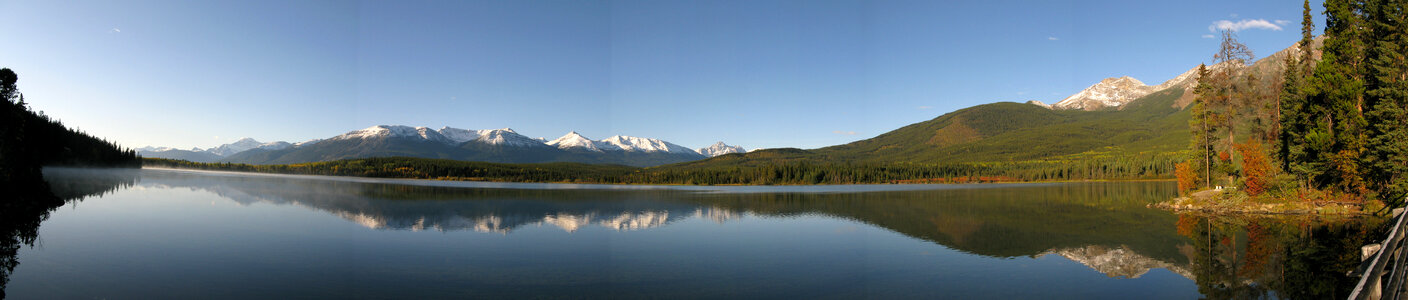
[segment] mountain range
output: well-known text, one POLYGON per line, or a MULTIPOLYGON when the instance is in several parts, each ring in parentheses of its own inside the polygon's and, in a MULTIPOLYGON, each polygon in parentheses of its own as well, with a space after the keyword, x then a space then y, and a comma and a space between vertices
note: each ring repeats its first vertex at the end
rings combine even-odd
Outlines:
POLYGON ((399 156, 509 163, 570 162, 648 166, 692 161, 725 154, 746 152, 744 148, 719 142, 709 147, 693 149, 657 139, 627 136, 613 136, 599 140, 591 140, 574 131, 552 141, 524 136, 509 128, 476 130, 446 127, 436 130, 425 127, 415 127, 396 125, 378 125, 328 138, 312 140, 295 144, 281 141, 265 143, 249 138, 207 149, 193 148, 188 150, 165 147, 147 147, 136 149, 144 157, 178 159, 199 162, 222 162, 256 164, 284 164, 385 156, 399 156))
MULTIPOLYGON (((384 156, 401 156, 509 163, 569 162, 647 166, 681 163, 683 169, 755 165, 769 162, 803 160, 824 162, 923 163, 1011 162, 1097 156, 1164 155, 1186 150, 1189 137, 1187 126, 1191 116, 1186 108, 1193 102, 1198 66, 1153 87, 1128 76, 1107 78, 1051 105, 1034 100, 1026 103, 1001 102, 968 107, 867 139, 818 149, 773 149, 752 152, 722 143, 695 150, 657 139, 615 136, 595 141, 573 131, 553 140, 529 138, 509 129, 467 130, 447 127, 435 130, 424 127, 380 125, 333 137, 294 144, 284 142, 262 143, 249 139, 208 149, 141 148, 139 155, 204 162, 227 162, 257 164, 284 164, 384 156)), ((1299 48, 1294 46, 1260 59, 1240 71, 1254 76, 1270 87, 1281 76, 1286 55, 1299 55, 1299 48)), ((1319 50, 1324 37, 1315 39, 1310 48, 1319 50)), ((1207 67, 1214 71, 1227 66, 1213 65, 1207 67)))
MULTIPOLYGON (((816 149, 763 149, 736 155, 723 155, 711 159, 677 165, 678 169, 722 169, 738 166, 752 166, 786 161, 897 163, 981 163, 1047 160, 1060 161, 1075 157, 1153 155, 1168 156, 1188 148, 1190 113, 1187 109, 1194 100, 1193 86, 1197 83, 1196 65, 1189 71, 1158 85, 1150 86, 1130 77, 1108 78, 1054 104, 1031 101, 1026 103, 1000 102, 969 107, 896 129, 874 137, 850 143, 816 149)), ((1266 86, 1274 86, 1282 75, 1286 55, 1299 55, 1300 48, 1293 46, 1260 59, 1242 69, 1238 77, 1247 74, 1254 75, 1266 86)), ((1312 59, 1319 59, 1318 50, 1325 40, 1321 37, 1312 41, 1312 59)), ((1214 65, 1208 69, 1215 70, 1226 66, 1214 65)))

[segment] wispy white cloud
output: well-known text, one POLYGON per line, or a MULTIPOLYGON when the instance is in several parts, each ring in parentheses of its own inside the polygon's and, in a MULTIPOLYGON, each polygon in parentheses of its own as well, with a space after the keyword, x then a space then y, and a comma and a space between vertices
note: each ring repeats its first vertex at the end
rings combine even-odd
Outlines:
POLYGON ((838 131, 833 131, 834 134, 849 135, 855 135, 858 133, 854 131, 842 131, 836 130, 838 131))
POLYGON ((109 32, 112 33, 121 33, 121 30, 118 28, 113 27, 109 32))
POLYGON ((919 106, 916 108, 923 110, 931 109, 934 107, 930 106, 919 106))
POLYGON ((1285 26, 1291 24, 1291 21, 1287 20, 1275 20, 1274 22, 1278 25, 1285 26))
POLYGON ((1060 39, 1056 37, 1055 37, 1048 37, 1047 39, 1051 41, 1056 41, 1060 39))
POLYGON ((1215 36, 1211 34, 1205 34, 1201 36, 1202 38, 1209 39, 1215 38, 1215 36))
POLYGON ((1220 20, 1214 22, 1208 27, 1209 31, 1215 32, 1225 30, 1236 31, 1240 31, 1248 29, 1264 29, 1278 31, 1282 30, 1282 27, 1264 19, 1259 19, 1251 20, 1245 19, 1240 21, 1220 20))

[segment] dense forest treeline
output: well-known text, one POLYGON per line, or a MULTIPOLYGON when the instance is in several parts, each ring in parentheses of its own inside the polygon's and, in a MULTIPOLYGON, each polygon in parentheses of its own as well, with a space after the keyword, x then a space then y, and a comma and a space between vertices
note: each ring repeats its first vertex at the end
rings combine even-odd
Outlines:
MULTIPOLYGON (((80 196, 66 194, 56 196, 42 176, 41 167, 48 165, 77 165, 137 167, 140 163, 134 151, 71 129, 45 115, 30 110, 17 86, 18 75, 7 67, 0 70, 0 123, 0 191, 6 192, 0 199, 0 299, 5 298, 4 288, 11 273, 18 264, 17 253, 20 248, 27 245, 32 246, 37 241, 39 224, 48 217, 49 212, 80 196)), ((87 186, 79 193, 100 193, 112 190, 120 183, 104 181, 97 187, 87 186)), ((60 186, 65 192, 76 186, 60 186)))
POLYGON ((1312 48, 1314 24, 1308 0, 1303 2, 1302 39, 1299 43, 1299 55, 1286 56, 1284 72, 1273 86, 1261 84, 1255 73, 1243 71, 1253 55, 1231 32, 1224 32, 1222 45, 1214 58, 1216 65, 1201 67, 1190 129, 1194 156, 1176 167, 1181 191, 1218 186, 1238 186, 1250 197, 1266 195, 1273 199, 1296 198, 1301 195, 1316 194, 1336 200, 1361 201, 1377 198, 1393 204, 1408 196, 1408 109, 1408 64, 1404 53, 1408 48, 1408 0, 1326 0, 1325 5, 1325 38, 1318 58, 1312 48))
MULTIPOLYGON (((775 160, 763 162, 697 166, 685 164, 646 168, 612 165, 598 165, 574 163, 513 164, 402 157, 365 158, 301 164, 273 165, 257 165, 226 163, 205 163, 155 158, 143 158, 143 166, 191 169, 338 176, 516 182, 725 185, 745 184, 770 185, 880 183, 956 183, 1075 180, 1163 179, 1170 177, 1179 155, 1153 155, 1145 156, 1092 158, 994 163, 930 164, 902 163, 820 163, 809 160, 775 160)), ((746 155, 767 155, 776 150, 763 150, 746 155)))
POLYGON ((93 137, 80 131, 68 128, 60 122, 42 113, 30 110, 18 88, 18 75, 8 68, 0 69, 0 100, 0 131, 0 181, 7 183, 22 180, 38 180, 41 167, 47 165, 123 166, 134 167, 140 164, 134 150, 123 148, 109 141, 93 137))

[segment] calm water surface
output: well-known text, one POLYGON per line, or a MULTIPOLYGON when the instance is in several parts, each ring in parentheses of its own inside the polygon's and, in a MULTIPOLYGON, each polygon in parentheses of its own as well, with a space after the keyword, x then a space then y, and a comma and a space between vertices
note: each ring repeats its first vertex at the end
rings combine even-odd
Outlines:
POLYGON ((1174 196, 1173 182, 976 185, 908 185, 792 187, 671 187, 584 185, 503 184, 263 175, 163 170, 97 170, 49 168, 44 175, 59 202, 31 213, 5 212, 4 226, 9 235, 0 262, 18 263, 0 279, 4 295, 14 299, 281 298, 1079 298, 1343 298, 1354 282, 1344 274, 1358 263, 1357 249, 1380 230, 1382 220, 1329 221, 1316 219, 1213 219, 1144 208, 1146 204, 1174 196))

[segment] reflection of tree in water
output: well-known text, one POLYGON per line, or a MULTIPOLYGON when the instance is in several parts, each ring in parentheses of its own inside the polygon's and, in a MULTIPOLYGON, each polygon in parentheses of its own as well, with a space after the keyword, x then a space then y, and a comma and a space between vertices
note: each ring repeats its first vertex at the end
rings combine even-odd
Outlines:
POLYGON ((571 232, 586 226, 601 226, 616 230, 634 230, 660 227, 691 217, 721 222, 747 216, 778 218, 810 215, 858 221, 968 253, 994 257, 1032 257, 1058 254, 1112 277, 1137 278, 1152 268, 1166 268, 1186 277, 1186 258, 1176 247, 1186 242, 1170 225, 1176 217, 1161 210, 1149 209, 1144 206, 1176 193, 1172 184, 1150 183, 1112 183, 967 186, 953 189, 815 193, 805 192, 733 193, 702 193, 678 190, 578 190, 463 188, 249 176, 213 176, 187 173, 145 172, 141 185, 165 188, 185 188, 208 191, 241 204, 265 203, 317 209, 373 229, 410 230, 469 230, 507 234, 523 226, 550 225, 571 232))
POLYGON ((1312 217, 1279 218, 1257 217, 1206 217, 1184 214, 1178 221, 1178 232, 1190 240, 1191 247, 1182 250, 1188 257, 1201 293, 1212 299, 1278 298, 1307 299, 1344 298, 1354 286, 1356 278, 1345 275, 1357 268, 1360 262, 1358 247, 1372 241, 1384 221, 1378 218, 1362 218, 1343 220, 1325 220, 1312 217))
POLYGON ((141 185, 162 188, 189 188, 211 192, 241 204, 263 203, 300 206, 327 212, 379 229, 476 230, 506 233, 523 225, 550 224, 568 229, 596 223, 617 231, 666 226, 676 220, 693 217, 721 222, 745 215, 762 217, 825 216, 867 223, 964 252, 993 257, 1033 257, 1058 254, 1112 277, 1137 278, 1152 269, 1163 268, 1196 280, 1201 292, 1210 298, 1341 298, 1354 282, 1343 274, 1358 264, 1358 248, 1382 220, 1368 220, 1334 223, 1310 220, 1220 219, 1173 215, 1143 206, 1174 194, 1173 185, 1133 183, 1040 185, 924 191, 894 191, 855 193, 700 193, 672 190, 570 190, 457 188, 251 176, 220 176, 152 171, 81 173, 62 170, 45 175, 52 189, 13 189, 34 201, 7 201, 0 224, 7 235, 0 253, 4 277, 15 267, 15 254, 22 245, 33 245, 39 223, 66 201, 104 193, 135 183, 136 172, 142 172, 141 185))
POLYGON ((5 297, 4 288, 9 279, 9 275, 19 263, 17 259, 18 250, 23 246, 33 246, 37 239, 39 225, 48 218, 50 212, 70 201, 77 201, 90 196, 105 194, 136 183, 138 170, 112 170, 91 173, 72 169, 51 168, 44 170, 44 178, 13 178, 7 182, 0 182, 0 191, 5 191, 7 198, 0 202, 0 236, 0 267, 0 299, 5 297))
POLYGON ((1172 185, 1144 183, 1094 183, 1029 186, 1002 188, 975 188, 928 191, 903 191, 856 193, 773 193, 704 195, 699 199, 713 206, 764 216, 782 216, 819 214, 867 223, 964 252, 991 257, 1035 257, 1061 250, 1101 246, 1105 249, 1127 249, 1160 260, 1177 264, 1185 262, 1175 247, 1185 241, 1169 225, 1175 218, 1164 211, 1145 208, 1146 204, 1164 199, 1177 192, 1172 185))

